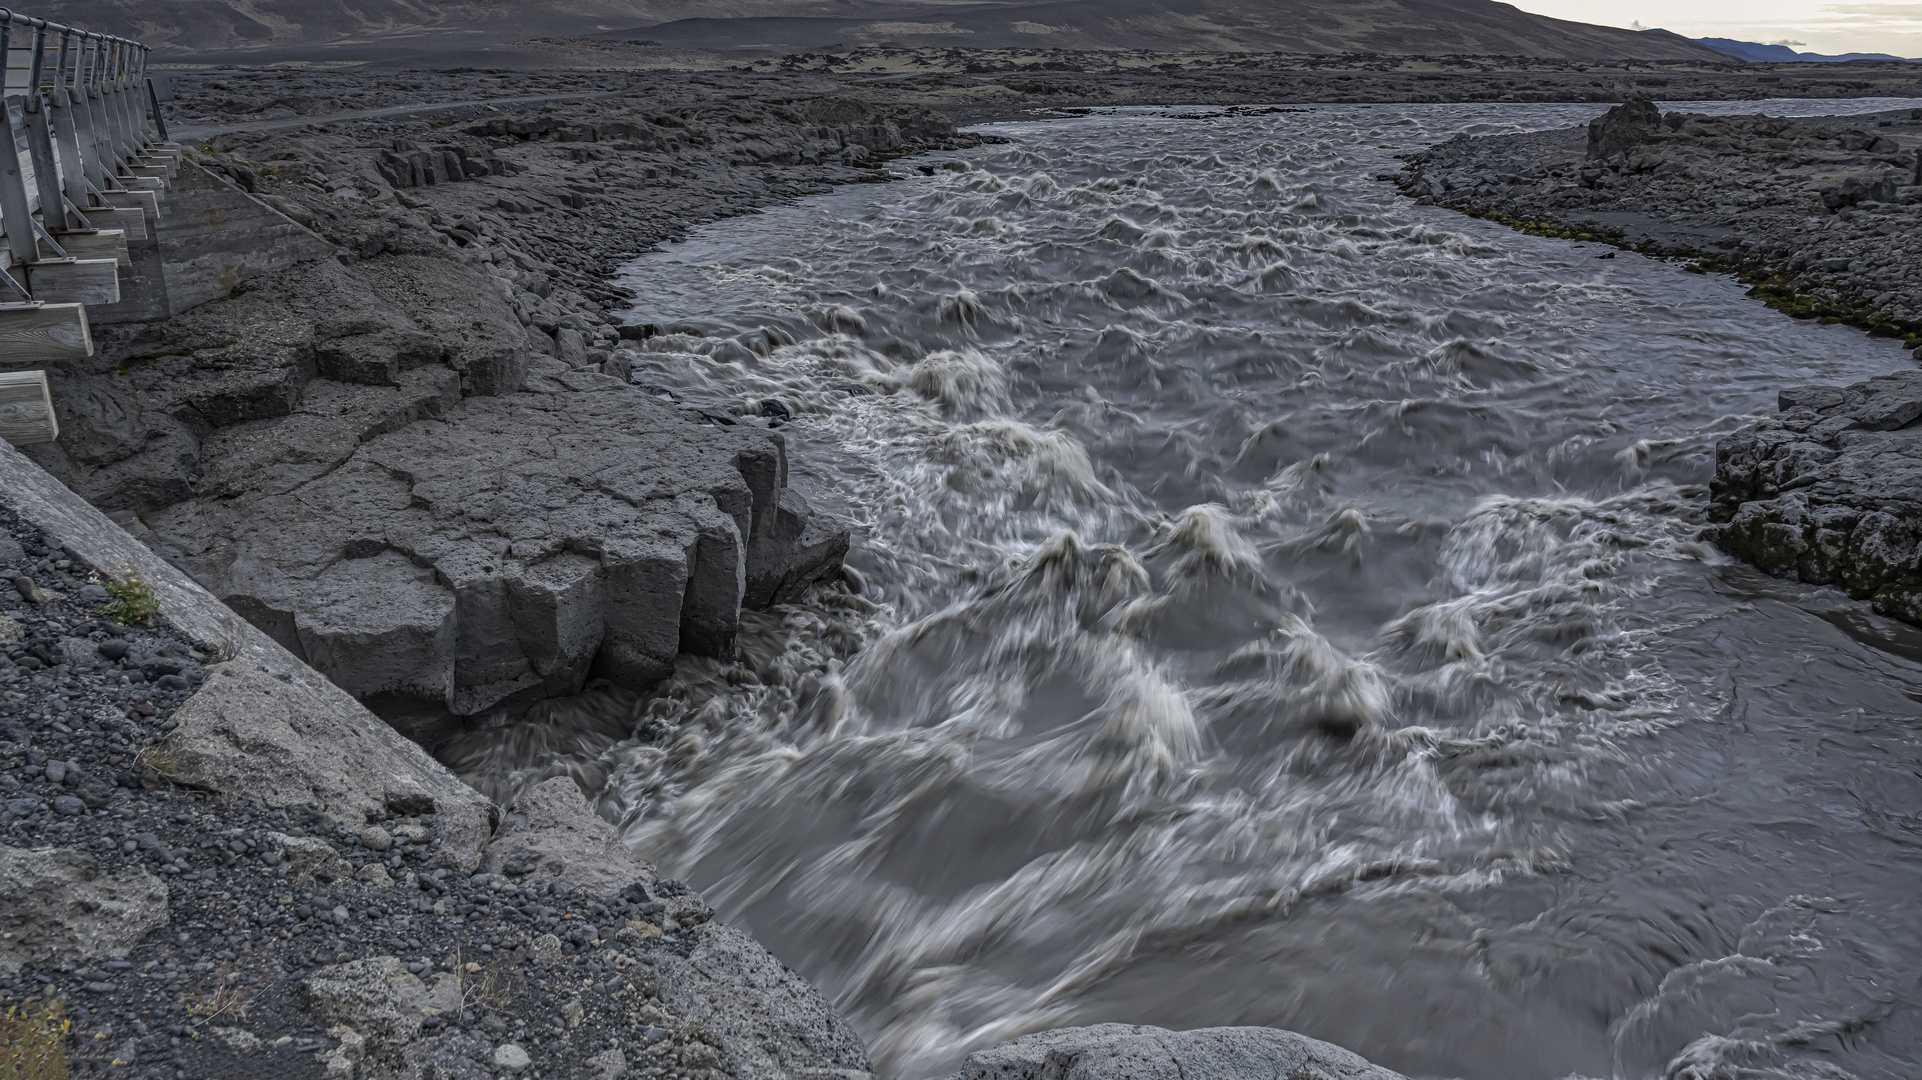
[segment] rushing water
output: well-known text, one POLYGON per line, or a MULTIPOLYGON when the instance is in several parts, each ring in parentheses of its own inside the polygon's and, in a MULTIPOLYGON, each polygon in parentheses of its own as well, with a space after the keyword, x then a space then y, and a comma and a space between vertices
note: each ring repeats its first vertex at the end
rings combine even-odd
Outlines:
POLYGON ((1199 120, 1148 110, 990 129, 1011 142, 920 160, 940 171, 715 225, 630 267, 641 319, 663 324, 636 378, 689 403, 755 414, 766 397, 785 403, 796 484, 855 524, 856 593, 838 586, 748 623, 740 665, 690 660, 635 721, 615 697, 455 749, 452 759, 496 792, 559 771, 580 776, 637 845, 822 986, 864 1032, 885 1074, 944 1076, 967 1051, 1037 1028, 1116 1020, 1180 1027, 1255 1023, 1303 1030, 1420 1077, 1913 1077, 1922 1067, 1922 737, 1922 637, 1832 593, 1767 579, 1698 540, 1715 442, 1795 382, 1855 380, 1907 364, 1897 346, 1768 314, 1731 283, 1593 245, 1531 238, 1402 200, 1372 176, 1451 133, 1539 128, 1587 119, 1593 106, 1348 107, 1199 120))

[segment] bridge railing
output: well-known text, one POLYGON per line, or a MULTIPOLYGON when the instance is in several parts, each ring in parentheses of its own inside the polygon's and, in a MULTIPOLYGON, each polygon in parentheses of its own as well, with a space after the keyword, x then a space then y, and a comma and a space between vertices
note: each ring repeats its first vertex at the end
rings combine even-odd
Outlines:
MULTIPOLYGON (((67 26, 0 8, 0 69, 4 74, 0 128, 0 381, 11 381, 5 370, 19 364, 88 356, 94 351, 84 305, 120 302, 120 270, 130 267, 128 241, 147 241, 158 223, 163 194, 179 165, 179 149, 168 144, 154 88, 148 76, 149 49, 137 41, 67 26)), ((38 441, 17 425, 0 424, 10 442, 38 441)), ((53 438, 50 407, 45 438, 53 438)))

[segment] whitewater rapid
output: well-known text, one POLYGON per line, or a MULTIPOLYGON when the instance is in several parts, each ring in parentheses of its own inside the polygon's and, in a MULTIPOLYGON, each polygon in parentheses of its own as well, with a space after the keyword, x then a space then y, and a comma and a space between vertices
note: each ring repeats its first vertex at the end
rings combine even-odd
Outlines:
MULTIPOLYGON (((1796 382, 1850 382, 1912 364, 1896 344, 1777 317, 1722 280, 1589 244, 1531 238, 1401 199, 1382 179, 1403 154, 1452 135, 1580 123, 1593 105, 1134 110, 984 129, 1006 142, 912 160, 913 175, 714 225, 626 270, 636 321, 656 324, 634 379, 667 398, 757 423, 779 401, 796 485, 856 527, 849 577, 794 606, 745 615, 739 663, 686 659, 671 682, 643 700, 604 690, 446 748, 444 758, 497 797, 551 774, 574 774, 633 843, 822 987, 862 1030, 884 1075, 942 1077, 969 1051, 1036 1028, 1114 1020, 1168 1025, 1273 1024, 1334 1041, 1414 1077, 1911 1077, 1922 1057, 1917 896, 1922 890, 1922 637, 1832 593, 1764 578, 1699 541, 1715 443, 1796 382)), ((1879 104, 1796 102, 1761 106, 1815 112, 1879 104)))

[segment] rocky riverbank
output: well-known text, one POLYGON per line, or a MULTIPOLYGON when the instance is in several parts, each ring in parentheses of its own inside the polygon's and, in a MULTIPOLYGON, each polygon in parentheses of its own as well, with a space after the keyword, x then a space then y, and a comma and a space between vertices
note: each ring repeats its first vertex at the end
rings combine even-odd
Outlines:
MULTIPOLYGON (((188 153, 202 183, 233 184, 324 240, 334 254, 236 283, 231 295, 164 320, 100 326, 98 356, 49 372, 64 434, 33 457, 289 649, 425 745, 484 715, 501 715, 602 679, 633 693, 666 676, 679 654, 726 655, 743 605, 762 608, 835 574, 848 534, 787 485, 782 403, 744 400, 725 410, 680 408, 628 382, 628 343, 653 331, 621 323, 609 277, 619 262, 696 224, 844 183, 886 178, 880 162, 911 149, 972 142, 920 107, 883 108, 840 97, 741 98, 686 76, 591 99, 491 106, 209 136, 188 153)), ((182 114, 203 95, 265 123, 290 106, 276 79, 232 75, 177 82, 182 114)), ((484 97, 496 84, 477 75, 467 93, 484 97)))
MULTIPOLYGON (((69 1063, 77 1075, 191 1078, 254 1075, 473 1078, 515 1074, 544 1077, 854 1075, 868 1068, 862 1044, 815 991, 747 937, 716 922, 701 899, 631 854, 567 779, 530 790, 495 827, 482 801, 355 706, 259 638, 223 633, 214 601, 150 566, 164 608, 226 640, 208 641, 108 597, 102 583, 139 574, 91 564, 76 548, 113 551, 112 527, 67 514, 68 539, 1 507, 0 511, 0 728, 0 996, 35 1018, 9 1023, 6 1067, 27 1063, 31 1052, 69 1063), (366 740, 393 740, 376 768, 355 760, 366 740)), ((33 488, 25 466, 2 463, 14 498, 33 488)), ((60 518, 57 495, 22 503, 43 518, 60 518)))
POLYGON ((1538 234, 1601 240, 1654 255, 1690 259, 1692 269, 1732 273, 1753 288, 1750 294, 1793 316, 1841 321, 1922 349, 1922 260, 1915 247, 1922 232, 1922 110, 1814 118, 1666 114, 1642 99, 1611 110, 1587 126, 1515 135, 1460 137, 1411 157, 1395 180, 1404 192, 1431 203, 1513 225, 1538 234))
MULTIPOLYGON (((1512 224, 1535 234, 1603 240, 1656 255, 1692 259, 1691 269, 1732 272, 1751 285, 1751 295, 1792 316, 1850 323, 1878 336, 1901 337, 1922 356, 1922 110, 1804 119, 1666 114, 1640 99, 1617 107, 1585 126, 1549 132, 1452 140, 1413 157, 1396 182, 1419 200, 1512 224)), ((1922 574, 1917 568, 1922 509, 1916 498, 1922 439, 1909 425, 1922 416, 1922 375, 1910 370, 1849 387, 1791 387, 1780 391, 1780 413, 1718 443, 1710 534, 1724 550, 1774 573, 1839 587, 1884 613, 1922 625, 1922 574)))
POLYGON ((1718 442, 1712 496, 1712 536, 1723 549, 1769 571, 1813 583, 1834 585, 1885 613, 1922 626, 1922 570, 1918 570, 1918 541, 1922 541, 1922 429, 1911 426, 1922 414, 1922 372, 1904 371, 1846 387, 1806 386, 1785 388, 1779 394, 1779 414, 1718 442))

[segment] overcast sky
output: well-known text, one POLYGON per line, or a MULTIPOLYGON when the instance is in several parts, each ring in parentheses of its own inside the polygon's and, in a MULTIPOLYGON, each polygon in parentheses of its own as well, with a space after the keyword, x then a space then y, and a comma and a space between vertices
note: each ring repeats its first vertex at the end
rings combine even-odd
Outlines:
POLYGON ((1797 51, 1830 53, 1853 52, 1883 52, 1908 57, 1922 57, 1922 2, 1876 2, 1869 0, 1591 0, 1507 0, 1525 10, 1559 18, 1615 26, 1628 26, 1633 22, 1663 28, 1691 37, 1715 36, 1762 42, 1802 42, 1797 51))

